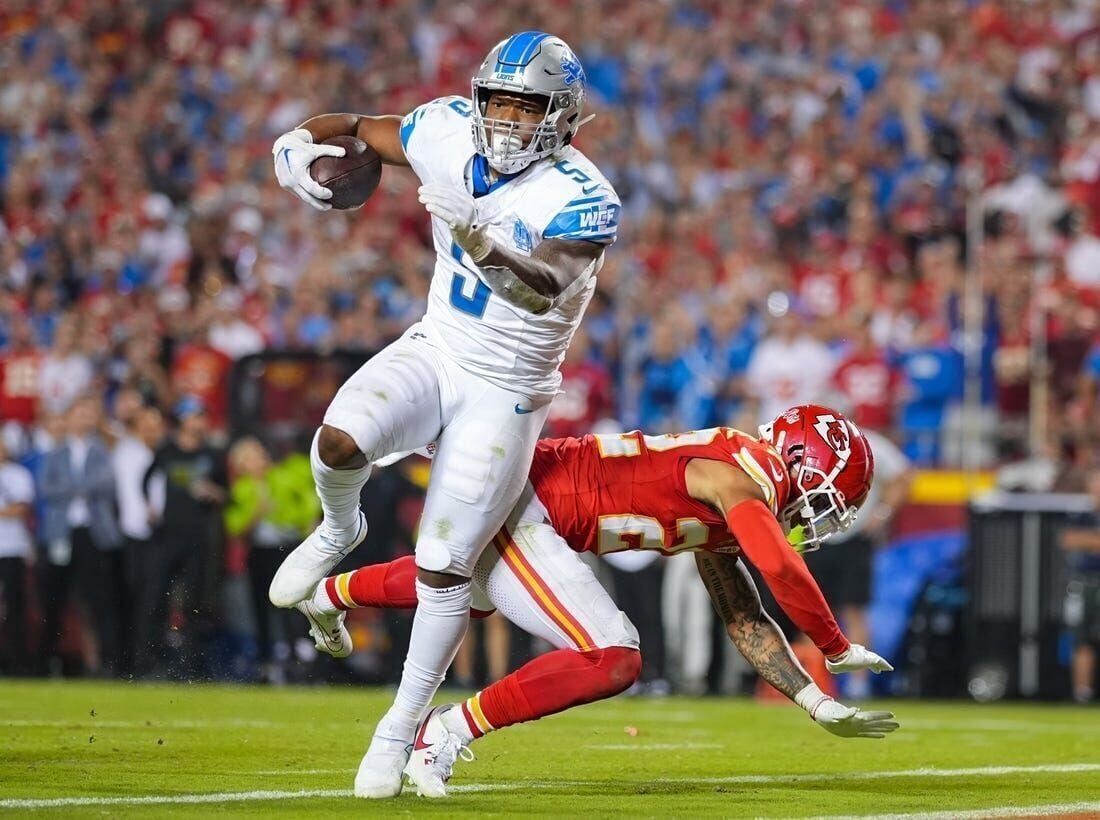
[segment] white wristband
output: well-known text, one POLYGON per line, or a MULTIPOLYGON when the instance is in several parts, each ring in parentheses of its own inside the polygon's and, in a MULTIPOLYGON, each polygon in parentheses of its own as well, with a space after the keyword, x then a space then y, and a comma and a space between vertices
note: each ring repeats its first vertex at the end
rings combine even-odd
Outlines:
POLYGON ((816 712, 820 706, 824 703, 832 700, 832 698, 824 693, 816 684, 811 682, 796 694, 794 698, 795 703, 809 713, 812 719, 816 719, 816 712))

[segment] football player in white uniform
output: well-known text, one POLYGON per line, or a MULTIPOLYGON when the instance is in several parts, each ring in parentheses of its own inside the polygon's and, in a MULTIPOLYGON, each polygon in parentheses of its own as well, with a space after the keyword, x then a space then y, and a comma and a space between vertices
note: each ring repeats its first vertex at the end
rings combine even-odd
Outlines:
POLYGON ((338 628, 308 602, 318 582, 366 536, 358 498, 374 461, 394 453, 438 442, 416 547, 418 605, 403 675, 394 704, 379 723, 355 780, 357 797, 387 797, 399 794, 412 740, 467 628, 471 594, 470 576, 481 551, 504 522, 524 486, 536 442, 560 379, 559 366, 592 293, 605 248, 616 238, 620 204, 612 186, 583 154, 570 145, 582 122, 585 73, 566 42, 545 33, 526 30, 494 46, 472 81, 472 98, 444 97, 424 104, 404 117, 328 114, 312 118, 276 141, 273 151, 278 182, 312 206, 325 211, 331 193, 311 179, 308 165, 319 156, 343 154, 340 148, 320 144, 335 135, 354 135, 368 142, 387 164, 410 166, 421 179, 420 200, 431 214, 436 260, 425 317, 367 363, 338 391, 312 444, 311 463, 324 514, 323 523, 283 562, 270 587, 274 605, 297 608, 322 629, 338 628))

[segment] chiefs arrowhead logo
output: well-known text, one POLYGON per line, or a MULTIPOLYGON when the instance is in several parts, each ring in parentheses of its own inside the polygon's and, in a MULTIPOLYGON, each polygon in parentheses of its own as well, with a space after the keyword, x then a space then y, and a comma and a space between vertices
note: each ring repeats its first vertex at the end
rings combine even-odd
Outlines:
POLYGON ((851 456, 851 446, 850 435, 846 425, 830 413, 817 416, 814 428, 820 436, 834 451, 841 459, 846 461, 851 456))

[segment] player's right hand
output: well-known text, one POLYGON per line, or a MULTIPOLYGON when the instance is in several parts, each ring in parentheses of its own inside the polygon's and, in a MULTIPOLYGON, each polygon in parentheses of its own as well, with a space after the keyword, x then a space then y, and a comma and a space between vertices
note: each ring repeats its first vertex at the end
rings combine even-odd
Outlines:
POLYGON ((300 128, 281 135, 275 142, 272 149, 275 173, 280 186, 289 190, 312 207, 321 211, 328 211, 332 206, 327 200, 332 197, 332 191, 313 180, 309 172, 309 167, 316 158, 323 156, 343 157, 346 153, 344 148, 336 146, 314 144, 312 134, 306 129, 300 128))
POLYGON ((855 707, 848 707, 828 697, 811 712, 814 721, 832 734, 843 737, 881 738, 899 728, 899 724, 891 711, 863 711, 855 707))
POLYGON ((838 674, 865 669, 869 669, 876 674, 893 671, 892 665, 882 657, 859 644, 851 644, 848 650, 840 656, 826 660, 826 667, 831 674, 838 674))

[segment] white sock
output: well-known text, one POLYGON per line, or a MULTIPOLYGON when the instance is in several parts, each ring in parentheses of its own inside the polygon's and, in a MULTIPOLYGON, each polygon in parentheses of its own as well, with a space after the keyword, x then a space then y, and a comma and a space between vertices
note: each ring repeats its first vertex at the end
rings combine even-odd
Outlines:
POLYGON ((321 531, 322 536, 340 546, 348 545, 359 532, 359 501, 360 493, 369 476, 370 465, 353 469, 336 469, 324 464, 319 455, 318 440, 320 433, 319 429, 313 440, 310 453, 310 462, 317 494, 320 499, 323 512, 321 531))
POLYGON ((461 738, 465 744, 470 744, 475 739, 467 721, 462 713, 461 704, 456 703, 455 705, 440 716, 440 720, 447 730, 461 738))
POLYGON ((327 578, 320 581, 315 589, 312 598, 312 602, 315 608, 319 611, 326 614, 333 614, 341 610, 332 601, 328 593, 326 586, 327 578))
POLYGON ((394 703, 379 725, 374 736, 383 735, 394 738, 407 737, 407 742, 411 742, 417 725, 422 718, 455 656, 467 629, 471 596, 471 586, 469 581, 450 588, 438 589, 425 585, 418 580, 416 584, 418 602, 402 677, 394 703))

